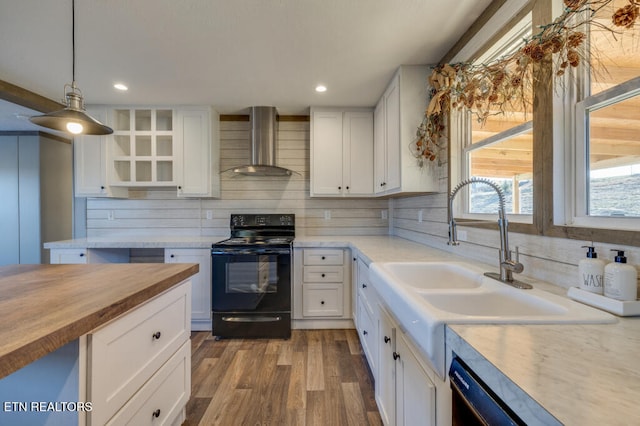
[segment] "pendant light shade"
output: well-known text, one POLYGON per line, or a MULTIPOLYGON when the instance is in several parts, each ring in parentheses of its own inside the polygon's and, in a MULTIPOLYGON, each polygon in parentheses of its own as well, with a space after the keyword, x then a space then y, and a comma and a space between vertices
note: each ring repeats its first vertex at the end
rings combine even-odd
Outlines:
POLYGON ((34 124, 56 130, 75 134, 104 135, 113 133, 113 130, 92 117, 85 112, 84 103, 82 93, 76 84, 75 77, 75 0, 72 0, 72 57, 73 61, 72 68, 72 84, 65 84, 65 108, 61 110, 56 111, 42 115, 31 117, 30 120, 34 124))

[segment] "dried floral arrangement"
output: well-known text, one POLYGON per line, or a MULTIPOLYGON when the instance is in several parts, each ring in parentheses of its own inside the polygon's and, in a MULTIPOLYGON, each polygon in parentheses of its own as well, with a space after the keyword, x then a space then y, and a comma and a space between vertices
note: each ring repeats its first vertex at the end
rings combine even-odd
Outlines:
POLYGON ((583 46, 587 35, 582 31, 588 23, 615 34, 633 27, 640 15, 640 0, 628 0, 628 4, 617 9, 613 14, 609 26, 595 20, 597 14, 612 4, 615 0, 564 0, 564 12, 551 23, 540 27, 540 32, 523 41, 523 46, 513 53, 488 64, 473 64, 469 63, 443 64, 435 67, 429 79, 431 88, 430 101, 423 120, 416 133, 417 137, 411 145, 411 151, 421 164, 438 160, 444 149, 447 114, 451 108, 458 109, 467 108, 472 111, 480 122, 484 122, 490 114, 503 113, 512 106, 526 107, 531 102, 530 95, 535 77, 535 65, 544 62, 550 62, 557 77, 563 76, 568 68, 577 66, 583 61, 589 61, 583 46))

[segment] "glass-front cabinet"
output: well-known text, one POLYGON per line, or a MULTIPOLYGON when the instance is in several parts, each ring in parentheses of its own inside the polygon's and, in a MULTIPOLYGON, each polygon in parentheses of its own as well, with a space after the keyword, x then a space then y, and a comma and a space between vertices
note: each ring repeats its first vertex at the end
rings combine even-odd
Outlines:
POLYGON ((176 155, 178 151, 174 131, 174 111, 170 109, 114 109, 112 113, 112 123, 114 131, 111 141, 112 174, 112 186, 171 186, 176 184, 176 155))

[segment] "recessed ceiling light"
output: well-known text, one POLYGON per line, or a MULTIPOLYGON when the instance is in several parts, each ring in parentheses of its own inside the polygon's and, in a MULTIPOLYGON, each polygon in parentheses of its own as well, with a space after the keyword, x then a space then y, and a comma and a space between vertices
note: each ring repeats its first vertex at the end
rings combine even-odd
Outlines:
POLYGON ((129 88, 125 85, 121 83, 115 83, 113 87, 118 90, 123 91, 127 91, 128 89, 129 88))
POLYGON ((315 90, 320 93, 325 92, 327 91, 327 87, 323 85, 320 85, 316 86, 315 90))

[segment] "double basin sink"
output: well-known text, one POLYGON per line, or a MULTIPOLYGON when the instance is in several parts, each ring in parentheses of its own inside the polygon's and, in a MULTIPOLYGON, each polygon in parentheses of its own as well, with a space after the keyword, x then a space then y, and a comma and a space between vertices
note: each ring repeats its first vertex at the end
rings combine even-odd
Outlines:
POLYGON ((466 263, 454 262, 383 262, 370 264, 370 279, 384 303, 399 321, 402 329, 410 335, 431 362, 437 373, 443 378, 445 373, 445 324, 517 324, 612 323, 617 321, 615 317, 607 313, 540 289, 523 290, 515 288, 484 275, 482 270, 466 263))

